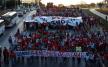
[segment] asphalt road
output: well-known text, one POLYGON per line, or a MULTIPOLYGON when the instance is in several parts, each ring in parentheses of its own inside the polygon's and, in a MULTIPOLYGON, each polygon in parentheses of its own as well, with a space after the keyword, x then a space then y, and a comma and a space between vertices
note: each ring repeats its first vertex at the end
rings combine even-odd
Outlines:
MULTIPOLYGON (((44 58, 37 57, 39 58, 35 58, 31 59, 31 58, 25 60, 25 63, 23 62, 22 61, 17 63, 18 64, 14 66, 17 67, 103 67, 98 65, 100 64, 98 64, 89 62, 88 64, 87 62, 87 66, 85 60, 86 59, 81 59, 80 63, 78 63, 77 57, 74 61, 72 58, 67 58, 66 57, 65 62, 63 58, 46 58, 42 57, 44 58)), ((10 65, 10 67, 11 67, 11 66, 10 65)))
POLYGON ((10 46, 8 42, 8 37, 12 34, 13 36, 16 32, 18 28, 22 30, 23 30, 23 22, 25 17, 26 19, 26 16, 31 15, 35 13, 35 11, 30 11, 32 12, 28 12, 25 16, 24 14, 24 17, 18 18, 17 23, 13 28, 6 29, 6 30, 2 36, 0 36, 0 45, 3 49, 5 47, 9 48, 10 46))

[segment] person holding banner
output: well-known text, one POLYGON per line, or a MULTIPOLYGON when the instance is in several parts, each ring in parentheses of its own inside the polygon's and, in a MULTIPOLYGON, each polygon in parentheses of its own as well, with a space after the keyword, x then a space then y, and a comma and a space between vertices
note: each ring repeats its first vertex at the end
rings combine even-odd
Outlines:
POLYGON ((15 51, 10 50, 9 52, 9 56, 12 64, 12 67, 14 67, 14 66, 16 63, 16 56, 14 52, 15 51))
POLYGON ((91 64, 90 65, 91 67, 94 66, 94 54, 92 53, 89 54, 90 59, 89 60, 91 64))

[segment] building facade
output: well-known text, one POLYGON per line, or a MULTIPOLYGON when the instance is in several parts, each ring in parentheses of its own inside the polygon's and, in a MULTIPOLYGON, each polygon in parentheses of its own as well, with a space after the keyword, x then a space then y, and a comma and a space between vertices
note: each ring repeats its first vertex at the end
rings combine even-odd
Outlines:
POLYGON ((108 0, 105 0, 105 3, 108 4, 108 0))
POLYGON ((37 4, 42 0, 20 0, 24 3, 32 3, 32 2, 37 4))
POLYGON ((16 6, 21 4, 21 0, 0 0, 0 4, 1 8, 7 8, 10 7, 8 8, 12 7, 12 8, 16 6))

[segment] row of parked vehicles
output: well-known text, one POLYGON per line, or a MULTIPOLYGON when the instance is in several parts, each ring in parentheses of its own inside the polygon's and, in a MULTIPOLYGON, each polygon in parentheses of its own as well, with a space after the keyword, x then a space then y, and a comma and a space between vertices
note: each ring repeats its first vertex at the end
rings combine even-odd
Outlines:
POLYGON ((24 17, 22 16, 28 12, 35 10, 37 9, 33 7, 31 8, 27 8, 17 9, 16 12, 18 13, 18 17, 24 17))
POLYGON ((20 17, 24 17, 22 16, 28 12, 35 10, 36 10, 34 6, 33 8, 31 8, 19 9, 12 11, 6 13, 0 17, 0 35, 2 35, 5 31, 5 29, 14 27, 15 26, 17 22, 20 17))
POLYGON ((13 11, 9 12, 8 12, 1 16, 0 19, 0 34, 1 36, 4 32, 6 28, 8 28, 12 27, 16 25, 16 21, 18 20, 17 12, 13 11))

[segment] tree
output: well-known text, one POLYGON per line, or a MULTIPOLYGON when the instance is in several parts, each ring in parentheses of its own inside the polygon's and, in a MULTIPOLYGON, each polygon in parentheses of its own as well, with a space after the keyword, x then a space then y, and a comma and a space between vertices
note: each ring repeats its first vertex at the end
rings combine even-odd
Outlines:
POLYGON ((58 7, 64 7, 64 5, 62 4, 58 4, 58 7))
POLYGON ((102 3, 97 3, 98 7, 101 9, 102 8, 104 4, 102 3))
POLYGON ((44 4, 41 2, 39 2, 39 5, 41 8, 45 8, 45 4, 44 4))
POLYGON ((20 5, 21 4, 21 0, 15 0, 17 1, 17 5, 20 5))
POLYGON ((74 5, 71 5, 68 7, 73 8, 74 8, 74 5))
POLYGON ((79 4, 79 7, 82 8, 89 8, 89 4, 79 4))
POLYGON ((90 6, 91 7, 95 7, 97 5, 95 3, 91 3, 90 6))

